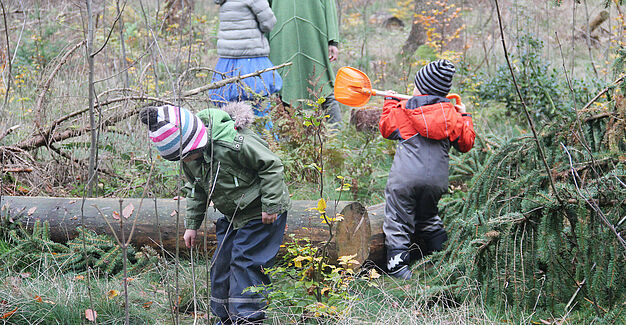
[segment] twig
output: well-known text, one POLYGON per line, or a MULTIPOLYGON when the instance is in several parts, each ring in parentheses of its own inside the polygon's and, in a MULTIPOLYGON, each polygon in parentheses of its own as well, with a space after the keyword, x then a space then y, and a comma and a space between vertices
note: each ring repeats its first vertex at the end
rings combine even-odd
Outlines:
MULTIPOLYGON (((82 167, 85 167, 84 163, 77 159, 62 151, 54 146, 55 145, 50 144, 49 147, 52 151, 69 160, 77 164, 82 167)), ((103 168, 98 166, 98 171, 102 172, 108 176, 117 178, 123 181, 127 181, 124 177, 113 173, 108 170, 104 169, 103 168)))
POLYGON ((2 140, 11 133, 20 127, 22 125, 17 125, 13 126, 8 129, 1 134, 0 135, 0 141, 2 140))
POLYGON ((29 167, 3 167, 0 171, 4 173, 9 172, 17 173, 28 172, 32 172, 33 170, 33 168, 29 167))
MULTIPOLYGON (((66 130, 51 135, 47 138, 41 135, 37 135, 19 143, 15 146, 24 150, 32 150, 45 145, 50 145, 56 142, 62 141, 74 137, 79 136, 92 131, 93 130, 91 126, 88 126, 75 130, 71 129, 66 130)), ((138 114, 138 110, 128 110, 130 111, 120 112, 110 117, 101 124, 105 128, 123 120, 136 114, 138 114)))
POLYGON ((8 30, 7 18, 4 3, 3 1, 0 1, 0 5, 2 9, 2 12, 5 29, 4 31, 6 40, 6 51, 8 70, 8 77, 7 86, 5 92, 4 101, 2 107, 0 110, 0 116, 3 116, 4 112, 4 108, 5 108, 8 102, 9 97, 11 88, 12 74, 12 63, 10 49, 10 40, 8 30))
MULTIPOLYGON (((108 43, 117 23, 120 19, 122 13, 125 8, 127 2, 125 1, 124 0, 124 5, 120 12, 119 10, 117 16, 114 21, 104 42, 100 48, 96 51, 93 53, 89 55, 93 57, 94 57, 98 54, 105 48, 108 43)), ((128 318, 127 321, 128 323, 128 318)))
POLYGON ((266 72, 279 69, 288 66, 292 65, 292 62, 287 62, 280 65, 261 70, 251 73, 239 76, 229 78, 225 79, 203 86, 183 92, 181 95, 183 97, 191 96, 211 89, 217 89, 222 87, 228 84, 240 81, 247 78, 258 76, 266 72))
POLYGON ((620 234, 616 229, 608 220, 604 214, 601 210, 595 203, 584 196, 578 184, 577 178, 579 177, 573 165, 571 154, 565 145, 562 142, 561 145, 565 151, 568 156, 570 166, 573 179, 577 192, 582 199, 597 213, 601 220, 613 233, 616 237, 618 241, 623 247, 622 254, 626 256, 626 241, 622 238, 620 234))
POLYGON ((66 52, 51 72, 47 79, 43 82, 39 88, 40 90, 35 103, 35 112, 36 116, 35 123, 38 128, 41 128, 40 124, 43 120, 41 116, 41 111, 43 107, 43 102, 46 94, 50 87, 51 83, 56 75, 60 69, 66 62, 71 55, 80 47, 85 44, 84 40, 75 45, 66 52))
POLYGON ((588 108, 603 95, 607 92, 615 87, 624 81, 626 74, 623 74, 610 85, 608 86, 597 94, 594 98, 587 103, 581 110, 582 111, 586 110, 588 108))
MULTIPOLYGON (((129 325, 129 311, 130 307, 128 303, 128 293, 127 260, 127 256, 128 242, 125 242, 125 236, 123 220, 127 217, 123 215, 123 199, 119 199, 119 216, 120 228, 121 242, 123 243, 120 247, 122 252, 123 272, 124 293, 125 303, 124 307, 125 313, 125 325, 129 325)), ((135 219, 137 219, 137 214, 135 219)))
POLYGON ((531 116, 521 93, 511 64, 506 45, 504 35, 499 4, 498 0, 495 0, 496 7, 499 26, 500 31, 501 35, 501 40, 503 47, 505 58, 507 62, 517 94, 520 99, 527 120, 531 128, 533 135, 535 141, 541 158, 547 173, 548 178, 552 189, 557 200, 561 203, 562 201, 559 195, 555 186, 552 174, 550 172, 551 170, 548 164, 540 141, 535 127, 534 122, 531 116))
MULTIPOLYGON (((88 65, 88 84, 89 122, 90 128, 92 131, 96 129, 95 112, 95 93, 94 74, 95 76, 94 57, 92 54, 94 39, 94 20, 92 8, 92 0, 86 0, 87 15, 88 21, 86 47, 86 57, 88 65)), ((91 132, 90 143, 89 165, 88 168, 88 178, 90 181, 87 185, 87 196, 91 197, 93 192, 93 181, 97 176, 96 168, 97 168, 96 152, 97 148, 97 136, 96 132, 91 132)))

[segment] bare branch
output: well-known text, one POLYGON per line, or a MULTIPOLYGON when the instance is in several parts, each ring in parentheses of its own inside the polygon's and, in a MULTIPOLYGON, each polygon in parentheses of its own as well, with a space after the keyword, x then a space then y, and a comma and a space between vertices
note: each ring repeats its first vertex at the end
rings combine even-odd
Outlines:
POLYGON ((594 210, 606 227, 608 227, 615 236, 623 248, 622 254, 626 257, 626 240, 623 239, 620 234, 616 229, 615 226, 610 223, 606 216, 593 200, 589 200, 582 192, 578 184, 577 178, 579 177, 573 165, 571 154, 565 145, 562 142, 561 145, 565 151, 568 156, 572 177, 577 191, 577 194, 594 210))
POLYGON ((562 201, 556 189, 551 171, 544 154, 543 148, 540 141, 532 118, 527 107, 518 85, 510 60, 504 37, 504 33, 503 28, 498 0, 495 0, 497 14, 501 37, 505 58, 511 74, 513 83, 514 83, 517 94, 522 104, 526 118, 531 128, 535 142, 536 142, 537 148, 546 170, 548 179, 549 179, 552 190, 556 198, 559 202, 563 202, 562 201))
POLYGON ((195 95, 208 90, 220 88, 228 84, 240 81, 247 78, 258 76, 266 72, 279 69, 288 66, 292 65, 292 62, 287 62, 280 65, 261 70, 251 73, 235 77, 224 79, 217 82, 186 91, 181 94, 183 98, 184 97, 195 95))
POLYGON ((37 96, 35 104, 35 111, 36 117, 34 121, 38 129, 42 129, 41 128, 40 122, 44 120, 41 117, 41 111, 43 107, 43 102, 46 94, 50 87, 52 81, 60 69, 66 62, 71 55, 80 47, 85 44, 84 40, 75 45, 67 51, 52 71, 44 83, 42 83, 40 87, 40 92, 37 96))
POLYGON ((0 135, 0 141, 10 134, 11 133, 20 127, 22 125, 17 125, 13 126, 8 129, 1 134, 0 135))

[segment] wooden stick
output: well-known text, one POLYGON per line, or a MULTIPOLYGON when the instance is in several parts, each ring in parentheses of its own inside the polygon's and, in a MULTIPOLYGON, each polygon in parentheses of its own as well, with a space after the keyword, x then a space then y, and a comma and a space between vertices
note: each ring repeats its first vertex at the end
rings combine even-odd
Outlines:
POLYGON ((261 75, 263 73, 270 71, 279 69, 288 66, 292 65, 292 62, 287 62, 280 65, 261 70, 251 73, 239 76, 229 78, 225 79, 203 86, 183 92, 181 97, 191 96, 203 92, 207 90, 220 88, 228 84, 243 80, 244 79, 261 75))
POLYGON ((32 172, 33 170, 33 168, 29 167, 6 167, 1 169, 2 172, 11 172, 15 173, 26 172, 32 172))
POLYGON ((0 135, 0 142, 3 139, 15 130, 19 128, 22 125, 17 125, 13 126, 8 129, 1 134, 0 135))

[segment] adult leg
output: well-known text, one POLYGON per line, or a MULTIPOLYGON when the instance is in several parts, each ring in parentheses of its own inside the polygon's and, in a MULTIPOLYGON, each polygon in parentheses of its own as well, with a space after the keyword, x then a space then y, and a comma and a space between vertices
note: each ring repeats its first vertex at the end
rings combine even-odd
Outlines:
POLYGON ((220 318, 222 324, 231 324, 231 315, 229 312, 229 298, 231 265, 231 253, 236 232, 224 216, 217 221, 216 230, 217 247, 214 253, 210 274, 211 286, 211 298, 210 307, 213 314, 220 318))
POLYGON ((231 270, 229 300, 229 309, 238 322, 244 323, 249 322, 261 322, 265 317, 264 309, 266 305, 264 297, 259 293, 243 292, 245 288, 270 284, 270 279, 262 270, 271 266, 282 242, 286 223, 287 213, 285 212, 279 216, 273 224, 265 224, 259 219, 249 221, 246 225, 238 230, 233 242, 231 261, 231 270))
POLYGON ((342 117, 339 102, 335 99, 334 95, 330 94, 332 95, 327 96, 325 102, 321 106, 325 113, 329 115, 328 122, 329 124, 333 124, 340 125, 342 121, 342 117))

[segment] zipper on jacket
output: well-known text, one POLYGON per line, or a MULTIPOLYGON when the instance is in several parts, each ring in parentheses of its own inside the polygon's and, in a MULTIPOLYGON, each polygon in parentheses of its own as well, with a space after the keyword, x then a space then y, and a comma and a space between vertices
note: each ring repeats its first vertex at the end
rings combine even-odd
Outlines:
POLYGON ((200 179, 201 178, 196 177, 195 178, 192 189, 191 193, 191 197, 194 198, 195 196, 195 190, 198 183, 200 179))

